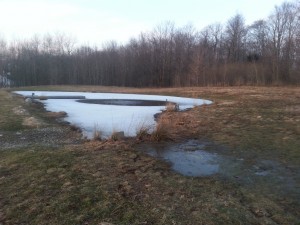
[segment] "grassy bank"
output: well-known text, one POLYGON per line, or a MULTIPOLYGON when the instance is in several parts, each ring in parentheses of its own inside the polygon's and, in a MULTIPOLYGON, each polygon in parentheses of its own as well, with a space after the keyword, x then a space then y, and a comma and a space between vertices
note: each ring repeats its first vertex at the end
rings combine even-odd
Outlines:
POLYGON ((21 99, 14 99, 12 96, 7 94, 7 92, 0 89, 0 106, 1 104, 0 113, 0 126, 1 130, 10 131, 16 131, 22 129, 23 129, 22 122, 22 116, 14 115, 13 110, 17 108, 20 104, 23 104, 21 99))
MULTIPOLYGON (((299 200, 265 192, 259 189, 255 190, 231 179, 224 179, 217 176, 196 178, 180 176, 169 170, 169 165, 136 151, 134 141, 76 142, 62 142, 66 137, 62 135, 55 140, 60 145, 38 140, 30 145, 2 148, 0 152, 0 223, 7 224, 102 224, 108 223, 115 224, 255 224, 300 224, 299 200)), ((171 139, 177 140, 189 138, 207 139, 228 147, 227 154, 245 159, 250 162, 261 158, 274 160, 297 169, 300 163, 299 123, 300 119, 300 88, 264 88, 243 87, 239 88, 189 88, 167 89, 129 89, 110 87, 63 87, 32 87, 27 90, 66 90, 140 93, 159 94, 206 98, 214 101, 213 105, 195 108, 185 112, 170 112, 163 115, 171 139)), ((0 143, 11 140, 8 136, 14 136, 16 132, 42 132, 40 128, 23 126, 23 120, 29 116, 33 116, 44 123, 46 127, 58 127, 63 126, 46 116, 42 109, 25 105, 22 99, 13 97, 5 91, 0 91, 1 100, 0 115, 0 143), (29 115, 15 113, 15 108, 20 106, 28 111, 29 115)), ((70 135, 77 135, 70 130, 70 135)))

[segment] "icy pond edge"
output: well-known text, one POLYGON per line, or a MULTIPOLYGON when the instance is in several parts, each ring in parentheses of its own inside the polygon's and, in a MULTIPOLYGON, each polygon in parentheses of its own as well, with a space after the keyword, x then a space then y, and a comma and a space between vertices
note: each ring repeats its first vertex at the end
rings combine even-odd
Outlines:
MULTIPOLYGON (((131 137, 136 136, 136 130, 141 126, 155 127, 156 121, 155 123, 154 115, 165 110, 166 106, 119 106, 111 105, 107 106, 103 105, 94 105, 76 102, 78 99, 49 99, 45 100, 37 100, 43 103, 46 110, 54 112, 64 111, 68 115, 63 119, 72 124, 81 128, 83 132, 88 138, 92 138, 92 133, 96 125, 101 129, 105 131, 103 136, 109 136, 113 132, 120 131, 124 131, 125 136, 131 137)), ((34 95, 46 97, 49 96, 83 96, 87 99, 122 99, 145 100, 152 100, 173 102, 179 105, 180 111, 198 106, 212 104, 213 102, 209 100, 190 98, 161 95, 130 94, 118 93, 102 93, 80 92, 42 91, 15 91, 14 93, 24 96, 31 96, 34 92, 34 95)))

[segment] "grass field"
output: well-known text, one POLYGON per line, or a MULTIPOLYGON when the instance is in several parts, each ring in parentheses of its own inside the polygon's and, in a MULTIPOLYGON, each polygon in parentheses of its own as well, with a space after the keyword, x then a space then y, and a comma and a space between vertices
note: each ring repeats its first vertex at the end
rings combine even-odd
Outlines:
MULTIPOLYGON (((133 224, 183 224, 300 224, 300 202, 299 195, 279 194, 272 187, 247 185, 234 179, 219 178, 219 176, 203 177, 185 177, 170 170, 168 164, 146 155, 137 150, 140 142, 147 143, 152 140, 94 141, 80 140, 78 132, 71 127, 59 123, 45 112, 41 106, 27 106, 22 99, 11 95, 8 90, 1 89, 0 96, 0 224, 133 224), (31 126, 23 122, 30 116, 39 122, 31 126)), ((192 138, 209 140, 227 148, 226 154, 239 158, 243 156, 246 164, 262 159, 273 160, 290 170, 293 175, 293 185, 299 188, 300 142, 300 89, 296 87, 223 87, 147 89, 77 86, 48 86, 44 87, 29 87, 21 90, 53 90, 138 93, 171 95, 202 98, 212 100, 214 104, 196 108, 183 112, 167 112, 159 118, 164 121, 168 138, 177 142, 192 138)))

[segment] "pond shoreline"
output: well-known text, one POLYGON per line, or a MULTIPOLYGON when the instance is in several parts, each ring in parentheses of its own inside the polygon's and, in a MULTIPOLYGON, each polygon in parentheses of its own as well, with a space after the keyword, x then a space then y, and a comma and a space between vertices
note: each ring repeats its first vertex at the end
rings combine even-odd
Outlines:
POLYGON ((34 96, 44 96, 43 103, 48 111, 58 112, 62 111, 67 113, 67 116, 63 119, 80 128, 88 138, 92 138, 95 132, 100 133, 102 138, 106 138, 117 132, 123 132, 126 137, 134 137, 138 133, 140 129, 146 128, 152 131, 155 130, 156 124, 154 115, 163 111, 171 109, 178 110, 182 110, 199 105, 207 104, 211 104, 211 101, 200 99, 168 96, 152 95, 129 94, 109 93, 73 92, 52 92, 46 91, 42 92, 28 91, 16 91, 16 93, 27 97, 29 92, 34 96), (86 99, 73 99, 78 96, 82 96, 86 99), (58 95, 60 98, 56 99, 58 95), (91 104, 84 104, 86 103, 93 103, 91 104))

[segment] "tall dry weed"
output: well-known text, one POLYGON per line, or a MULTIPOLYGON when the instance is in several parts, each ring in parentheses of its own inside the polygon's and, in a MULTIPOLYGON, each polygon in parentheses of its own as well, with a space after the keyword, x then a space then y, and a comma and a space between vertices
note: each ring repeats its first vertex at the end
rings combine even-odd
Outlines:
POLYGON ((150 136, 151 130, 151 126, 147 125, 143 123, 144 124, 142 124, 137 128, 136 133, 136 137, 138 140, 142 140, 150 136))
POLYGON ((94 125, 93 136, 93 140, 97 140, 100 141, 101 139, 102 133, 98 124, 96 124, 94 125))
POLYGON ((161 141, 173 139, 171 137, 173 125, 172 121, 166 116, 168 115, 163 114, 159 119, 157 122, 155 129, 152 133, 151 135, 151 139, 155 141, 161 141))
POLYGON ((175 103, 171 102, 166 102, 165 111, 170 112, 179 111, 179 105, 175 103))

